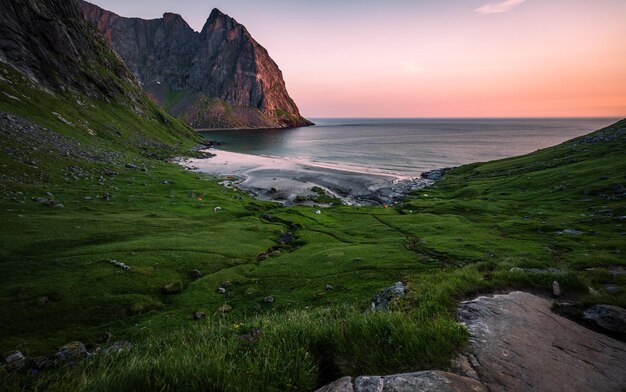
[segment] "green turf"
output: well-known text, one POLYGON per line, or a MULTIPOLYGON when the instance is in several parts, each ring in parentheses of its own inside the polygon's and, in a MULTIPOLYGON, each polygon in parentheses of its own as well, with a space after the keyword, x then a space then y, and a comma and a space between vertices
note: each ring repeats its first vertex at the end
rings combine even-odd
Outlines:
MULTIPOLYGON (((193 173, 159 159, 188 151, 195 139, 187 128, 146 102, 143 114, 117 104, 92 101, 85 107, 75 103, 76 97, 36 92, 24 80, 22 85, 2 85, 3 91, 22 95, 21 102, 0 94, 0 107, 81 142, 87 149, 116 152, 112 161, 88 161, 39 153, 37 167, 0 152, 0 165, 13 179, 2 182, 0 190, 0 351, 19 349, 29 356, 50 355, 62 344, 78 339, 92 346, 101 344, 104 331, 135 343, 132 353, 112 357, 98 356, 71 369, 53 369, 29 376, 0 369, 0 379, 9 390, 47 385, 46 390, 112 391, 117 390, 310 390, 341 375, 378 374, 443 367, 467 339, 467 333, 454 319, 457 300, 479 293, 517 288, 549 293, 554 279, 559 281, 566 295, 575 295, 587 305, 602 302, 626 306, 626 295, 605 292, 606 283, 624 287, 625 276, 610 274, 604 267, 623 265, 625 204, 618 187, 626 182, 624 121, 600 133, 610 140, 594 143, 584 138, 526 156, 454 168, 442 181, 394 208, 334 206, 317 215, 313 207, 285 207, 255 200, 235 190, 221 187, 216 178, 193 173), (407 283, 409 292, 389 313, 365 312, 372 296, 399 279, 407 283), (32 201, 49 193, 66 208, 56 209, 32 201), (181 281, 185 289, 177 295, 163 295, 161 286, 181 281), (68 166, 80 166, 87 175, 76 180, 62 175, 68 166), (560 269, 553 273, 510 272, 512 267, 560 269), (294 234, 294 242, 283 245, 277 238, 288 230, 294 234), (188 273, 196 268, 205 274, 194 282, 188 273), (193 312, 205 311, 207 320, 193 321, 193 312), (109 263, 117 260, 132 267, 128 272, 109 263), (227 303, 233 311, 221 317, 217 310, 227 303), (75 125, 71 127, 58 119, 53 110, 75 125), (273 296, 273 304, 263 303, 266 296, 273 296), (600 294, 588 295, 589 286, 600 294), (563 233, 569 228, 582 234, 563 233), (118 175, 104 175, 110 169, 118 175)), ((7 140, 3 144, 19 148, 19 141, 7 140)))

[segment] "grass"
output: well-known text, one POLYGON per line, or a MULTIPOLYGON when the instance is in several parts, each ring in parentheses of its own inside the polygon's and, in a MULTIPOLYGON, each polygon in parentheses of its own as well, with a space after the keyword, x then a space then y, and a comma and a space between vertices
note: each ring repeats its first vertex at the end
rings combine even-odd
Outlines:
MULTIPOLYGON (((464 166, 450 171, 444 180, 394 208, 334 206, 317 215, 313 206, 280 207, 219 186, 216 178, 188 172, 159 158, 187 152, 196 139, 189 129, 146 102, 141 114, 115 103, 92 101, 77 106, 75 96, 43 93, 15 74, 13 84, 2 83, 1 88, 21 101, 0 94, 0 108, 80 142, 85 151, 114 151, 114 158, 99 161, 35 152, 36 167, 0 151, 0 163, 7 176, 0 185, 0 351, 21 350, 28 356, 49 355, 68 341, 81 340, 92 348, 101 344, 104 331, 135 344, 131 353, 110 356, 98 355, 72 368, 54 369, 31 374, 0 369, 0 382, 7 390, 146 390, 207 390, 236 391, 310 390, 343 375, 377 374, 445 367, 453 354, 467 342, 467 332, 454 319, 457 301, 481 293, 520 289, 548 294, 555 279, 566 293, 589 305, 600 302, 626 306, 626 295, 605 291, 606 283, 624 287, 625 276, 610 274, 606 267, 623 265, 625 204, 619 187, 625 180, 624 121, 601 133, 607 141, 584 138, 522 157, 464 166), (406 282, 409 293, 386 313, 366 312, 371 297, 398 280, 406 282), (52 197, 66 207, 60 210, 33 202, 34 197, 52 197), (183 292, 173 295, 162 294, 161 286, 182 281, 183 292), (65 176, 68 166, 79 166, 86 175, 75 178, 65 176), (554 269, 546 273, 511 271, 513 267, 554 269), (293 232, 294 241, 285 245, 278 238, 285 232, 293 232), (193 312, 205 311, 207 320, 193 321, 193 312), (114 259, 132 267, 128 272, 109 262, 114 259), (198 268, 205 276, 193 281, 189 273, 198 268), (221 317, 218 309, 227 303, 233 310, 221 317), (597 296, 588 295, 588 286, 601 293, 597 296), (74 126, 59 120, 54 110, 74 126), (272 295, 272 305, 262 301, 272 295)), ((8 138, 2 146, 23 149, 19 141, 8 138)))

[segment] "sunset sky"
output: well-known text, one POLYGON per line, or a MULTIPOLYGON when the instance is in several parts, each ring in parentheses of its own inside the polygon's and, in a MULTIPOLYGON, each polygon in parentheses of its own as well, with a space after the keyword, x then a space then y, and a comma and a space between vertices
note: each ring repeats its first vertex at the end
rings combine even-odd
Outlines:
POLYGON ((200 30, 213 7, 217 7, 246 26, 256 40, 264 46, 283 71, 288 90, 306 117, 539 117, 562 116, 626 116, 626 0, 316 0, 262 0, 93 0, 92 2, 123 16, 157 18, 167 11, 180 13, 194 29, 200 30))

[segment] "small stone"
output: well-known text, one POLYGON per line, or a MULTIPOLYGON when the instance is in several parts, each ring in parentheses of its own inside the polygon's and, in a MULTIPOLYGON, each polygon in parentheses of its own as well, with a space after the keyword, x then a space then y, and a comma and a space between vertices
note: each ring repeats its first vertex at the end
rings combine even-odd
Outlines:
POLYGON ((5 361, 7 364, 8 368, 14 370, 21 369, 25 367, 25 362, 26 358, 25 357, 20 351, 13 351, 11 352, 5 356, 5 361))
POLYGON ((231 312, 233 310, 232 306, 226 304, 218 308, 218 312, 220 315, 224 315, 231 312))
POLYGON ((325 290, 327 291, 331 291, 335 288, 331 285, 328 284, 325 286, 325 290))
POLYGON ((182 292, 183 288, 183 284, 180 282, 175 282, 163 286, 161 289, 162 293, 167 295, 176 294, 182 292))
POLYGON ((39 305, 45 305, 49 302, 49 298, 46 296, 38 298, 37 303, 38 301, 39 305))
POLYGON ((222 287, 219 287, 218 289, 218 293, 221 294, 226 294, 226 289, 222 287))
POLYGON ((190 272, 190 278, 193 280, 197 280, 203 277, 203 273, 197 269, 195 269, 190 272))
POLYGON ((61 347, 55 356, 61 360, 69 360, 83 358, 88 356, 89 354, 86 349, 83 343, 79 342, 80 341, 76 341, 67 344, 61 347))
POLYGON ((118 354, 131 351, 133 347, 133 344, 127 341, 118 341, 109 346, 101 351, 105 354, 118 354))
POLYGON ((321 215, 322 214, 321 210, 316 210, 315 213, 317 215, 321 215))
POLYGON ((274 302, 274 298, 272 296, 268 296, 264 298, 263 299, 263 303, 268 304, 272 304, 274 302))
POLYGON ((514 267, 510 269, 510 272, 517 273, 524 272, 524 269, 518 267, 514 267))
POLYGON ((552 287, 553 295, 556 297, 560 297, 562 294, 559 283, 556 281, 554 281, 552 285, 552 287))
POLYGON ((193 314, 193 319, 195 320, 199 320, 207 318, 205 313, 201 311, 198 311, 193 314))
POLYGON ((64 206, 62 203, 55 203, 53 206, 53 208, 57 208, 61 209, 65 207, 64 206))

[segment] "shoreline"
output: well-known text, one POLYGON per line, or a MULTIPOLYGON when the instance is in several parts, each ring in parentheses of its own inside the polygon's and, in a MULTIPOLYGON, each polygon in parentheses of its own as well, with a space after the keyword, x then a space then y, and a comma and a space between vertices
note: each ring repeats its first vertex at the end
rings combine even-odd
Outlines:
POLYGON ((212 148, 200 150, 211 155, 205 158, 178 159, 177 162, 192 171, 226 177, 221 183, 228 187, 236 187, 248 192, 258 199, 273 201, 286 205, 311 205, 328 206, 337 204, 352 205, 393 205, 413 192, 431 185, 437 179, 424 176, 415 178, 399 176, 394 176, 371 169, 312 162, 292 158, 263 156, 231 152, 212 148))

